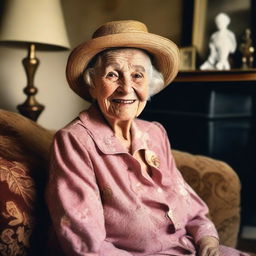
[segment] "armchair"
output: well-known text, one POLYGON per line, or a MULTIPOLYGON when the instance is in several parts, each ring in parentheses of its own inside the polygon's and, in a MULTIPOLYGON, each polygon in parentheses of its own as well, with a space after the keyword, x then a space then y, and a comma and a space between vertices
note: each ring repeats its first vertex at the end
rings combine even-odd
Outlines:
MULTIPOLYGON (((44 204, 43 193, 45 182, 47 178, 47 162, 49 150, 54 135, 54 131, 47 130, 30 120, 18 114, 2 110, 0 110, 0 191, 1 195, 0 204, 0 255, 43 255, 44 251, 47 232, 48 217, 46 208, 44 204)), ((173 152, 177 165, 185 179, 197 192, 210 208, 210 216, 215 224, 219 232, 221 243, 228 246, 235 247, 238 233, 240 218, 240 185, 239 180, 233 169, 225 163, 203 156, 197 156, 179 151, 173 150, 173 152)))

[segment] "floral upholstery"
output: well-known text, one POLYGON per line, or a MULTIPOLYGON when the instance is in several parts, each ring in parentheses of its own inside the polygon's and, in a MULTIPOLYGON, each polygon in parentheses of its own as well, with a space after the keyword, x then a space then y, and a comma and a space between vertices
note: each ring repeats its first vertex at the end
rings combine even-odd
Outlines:
MULTIPOLYGON (((17 114, 2 110, 0 110, 0 218, 0 255, 8 256, 25 255, 43 255, 46 240, 48 219, 46 208, 44 204, 43 197, 45 181, 47 177, 46 165, 50 146, 53 138, 54 132, 45 129, 33 122, 17 114)), ((208 205, 210 209, 210 214, 220 234, 221 243, 230 246, 235 246, 238 232, 240 217, 239 213, 240 197, 240 184, 236 174, 227 164, 213 159, 201 156, 197 156, 186 153, 172 150, 178 167, 186 180, 199 194, 208 205)))
POLYGON ((33 144, 32 140, 33 133, 31 129, 42 135, 39 143, 49 143, 47 134, 51 133, 51 141, 53 133, 42 129, 35 129, 36 126, 30 121, 16 114, 0 110, 0 193, 1 197, 0 202, 0 255, 6 256, 27 255, 41 255, 44 247, 43 241, 46 235, 45 228, 45 224, 47 220, 47 215, 43 202, 43 188, 46 177, 46 170, 45 159, 40 156, 40 152, 35 149, 31 150, 30 145, 33 144), (25 134, 29 135, 29 140, 24 141, 25 134), (25 133, 19 129, 26 129, 25 133), (46 219, 43 223, 42 218, 46 219))
POLYGON ((35 189, 34 182, 29 173, 30 169, 23 163, 9 161, 0 156, 0 192, 1 196, 0 207, 0 245, 1 255, 26 255, 26 252, 29 247, 29 239, 34 225, 33 212, 33 204, 35 200, 35 189))

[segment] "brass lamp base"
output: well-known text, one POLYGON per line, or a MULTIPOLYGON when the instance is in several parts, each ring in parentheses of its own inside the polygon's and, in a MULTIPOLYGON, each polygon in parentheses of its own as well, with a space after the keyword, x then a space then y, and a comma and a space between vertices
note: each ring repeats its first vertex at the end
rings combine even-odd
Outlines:
POLYGON ((36 70, 39 64, 39 60, 36 58, 35 53, 35 44, 30 44, 28 50, 28 56, 22 60, 26 73, 27 77, 27 85, 23 90, 27 97, 26 101, 22 104, 18 105, 17 108, 21 114, 33 120, 34 121, 36 121, 41 113, 44 109, 44 106, 37 102, 35 98, 35 96, 38 90, 33 84, 34 76, 36 70))
POLYGON ((43 111, 45 107, 42 105, 38 103, 37 104, 32 106, 31 104, 27 104, 27 102, 24 102, 24 103, 17 106, 17 109, 20 111, 18 112, 24 116, 25 116, 34 121, 37 121, 38 118, 42 111, 43 111))

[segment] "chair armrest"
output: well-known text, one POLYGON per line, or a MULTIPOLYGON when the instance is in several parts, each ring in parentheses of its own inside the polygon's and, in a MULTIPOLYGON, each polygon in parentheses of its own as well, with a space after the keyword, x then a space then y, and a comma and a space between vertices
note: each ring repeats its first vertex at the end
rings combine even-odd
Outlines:
POLYGON ((210 217, 214 223, 219 233, 220 239, 220 243, 227 246, 234 247, 236 246, 240 223, 240 191, 241 187, 239 178, 233 169, 227 164, 221 161, 213 159, 209 157, 194 155, 176 150, 172 150, 177 166, 186 181, 197 193, 204 201, 208 205, 210 213, 210 217))

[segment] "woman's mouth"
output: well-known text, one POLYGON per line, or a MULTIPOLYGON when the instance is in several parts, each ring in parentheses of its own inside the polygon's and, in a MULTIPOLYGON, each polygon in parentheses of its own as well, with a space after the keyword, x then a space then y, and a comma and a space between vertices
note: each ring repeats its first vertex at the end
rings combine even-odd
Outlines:
POLYGON ((112 101, 113 103, 124 104, 132 104, 137 100, 131 100, 117 99, 113 99, 112 101))

